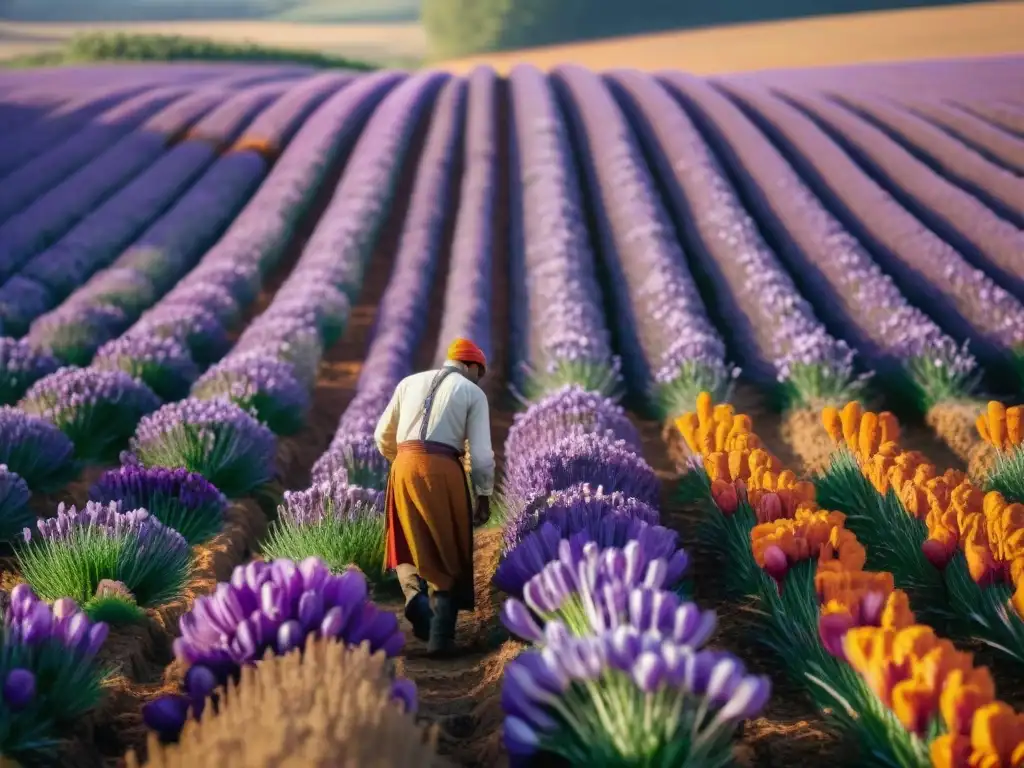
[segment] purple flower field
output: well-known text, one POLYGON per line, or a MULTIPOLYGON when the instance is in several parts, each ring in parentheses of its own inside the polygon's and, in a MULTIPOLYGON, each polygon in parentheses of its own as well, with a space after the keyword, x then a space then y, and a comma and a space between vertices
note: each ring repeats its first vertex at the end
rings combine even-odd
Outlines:
MULTIPOLYGON (((681 440, 672 426, 704 393, 758 413, 758 436, 800 474, 820 466, 820 408, 854 401, 898 413, 906 434, 964 468, 981 443, 973 424, 989 399, 1018 404, 1024 395, 1024 131, 1024 57, 718 76, 518 65, 505 77, 484 66, 463 77, 437 71, 324 72, 292 66, 111 66, 33 92, 42 71, 0 71, 0 461, 0 765, 82 765, 145 764, 147 744, 194 738, 231 686, 269 655, 300 653, 314 643, 364 644, 387 658, 387 697, 405 713, 410 741, 436 725, 441 738, 425 747, 458 765, 816 766, 855 753, 748 636, 747 617, 715 591, 721 580, 698 547, 691 511, 674 506, 681 440), (402 377, 438 364, 457 335, 484 349, 497 473, 490 522, 474 531, 476 611, 459 617, 456 660, 428 660, 408 624, 394 576, 382 571, 388 465, 373 443, 374 426, 402 377)), ((1020 709, 1024 691, 999 693, 1020 709)))

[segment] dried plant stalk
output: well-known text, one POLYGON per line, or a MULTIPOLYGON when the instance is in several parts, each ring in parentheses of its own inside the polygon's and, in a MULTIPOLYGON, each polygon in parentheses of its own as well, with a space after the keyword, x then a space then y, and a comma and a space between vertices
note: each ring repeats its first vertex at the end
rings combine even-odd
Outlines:
MULTIPOLYGON (((251 768, 372 768, 438 767, 445 765, 436 754, 436 732, 417 726, 413 715, 402 711, 390 698, 391 681, 383 653, 371 656, 365 647, 354 649, 334 642, 310 641, 303 654, 296 651, 284 656, 269 655, 256 667, 243 668, 241 680, 223 695, 216 716, 209 709, 200 722, 188 722, 177 745, 161 745, 153 734, 148 742, 148 768, 228 768, 233 765, 251 768)), ((139 768, 140 762, 133 752, 127 757, 127 768, 139 768)))

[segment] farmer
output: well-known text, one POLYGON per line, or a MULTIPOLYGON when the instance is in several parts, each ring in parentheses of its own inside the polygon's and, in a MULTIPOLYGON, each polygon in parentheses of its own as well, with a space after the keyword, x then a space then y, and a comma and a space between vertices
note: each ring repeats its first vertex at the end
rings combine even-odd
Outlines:
POLYGON ((470 341, 458 337, 448 348, 446 361, 441 368, 411 375, 399 383, 374 432, 379 452, 392 463, 386 495, 386 534, 385 569, 395 569, 406 600, 405 614, 417 638, 428 642, 428 654, 435 657, 453 654, 457 611, 474 609, 473 550, 473 527, 487 523, 494 480, 494 466, 487 398, 478 385, 487 368, 483 351, 470 341), (471 468, 472 490, 461 460, 468 440, 471 468))

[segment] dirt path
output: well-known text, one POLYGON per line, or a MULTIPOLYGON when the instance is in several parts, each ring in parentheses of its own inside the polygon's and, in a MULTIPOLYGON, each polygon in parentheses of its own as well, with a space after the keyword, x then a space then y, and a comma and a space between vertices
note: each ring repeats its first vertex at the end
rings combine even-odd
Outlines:
MULTIPOLYGON (((503 715, 499 700, 501 679, 505 664, 517 654, 522 644, 510 640, 500 623, 498 615, 504 598, 491 587, 491 580, 498 564, 501 546, 501 529, 488 528, 476 530, 474 557, 476 609, 472 614, 460 614, 455 638, 466 654, 452 660, 437 661, 424 658, 425 645, 407 633, 408 640, 403 673, 416 682, 419 693, 421 720, 439 727, 441 753, 457 764, 490 768, 507 765, 500 738, 503 715)), ((512 419, 514 407, 508 394, 508 308, 507 195, 506 108, 505 89, 502 83, 499 93, 499 191, 495 206, 492 295, 492 348, 488 375, 483 384, 491 405, 492 441, 500 478, 504 457, 503 448, 512 419)), ((429 317, 427 326, 435 336, 424 340, 424 348, 435 350, 438 324, 429 317)), ((395 604, 392 608, 400 615, 402 606, 395 604)))

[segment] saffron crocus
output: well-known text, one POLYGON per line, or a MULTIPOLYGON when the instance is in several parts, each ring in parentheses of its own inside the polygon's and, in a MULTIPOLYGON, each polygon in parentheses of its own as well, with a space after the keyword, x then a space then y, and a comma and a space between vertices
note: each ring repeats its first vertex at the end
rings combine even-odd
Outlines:
POLYGON ((601 549, 593 542, 586 543, 580 552, 574 552, 570 542, 564 539, 559 546, 559 556, 525 585, 523 602, 510 598, 503 607, 502 620, 510 631, 534 643, 543 642, 540 625, 533 619, 534 614, 544 622, 558 620, 578 635, 600 632, 627 624, 643 631, 657 631, 679 643, 698 648, 708 640, 715 628, 715 615, 712 611, 702 612, 692 603, 685 603, 675 594, 662 588, 679 582, 688 564, 688 558, 683 550, 677 551, 671 560, 644 558, 639 542, 631 541, 622 548, 601 549))
POLYGON ((119 501, 124 509, 145 509, 166 526, 177 531, 192 545, 207 541, 221 531, 227 506, 227 498, 201 475, 183 468, 169 469, 161 467, 148 468, 137 465, 128 465, 104 473, 90 491, 91 500, 103 503, 119 501))
POLYGON ((186 346, 176 339, 147 334, 129 332, 99 348, 91 367, 107 370, 120 370, 143 382, 165 401, 183 398, 188 394, 189 388, 199 375, 199 371, 186 346))
POLYGON ((44 492, 58 488, 77 473, 78 468, 74 460, 74 445, 64 433, 51 423, 39 417, 30 415, 20 409, 8 406, 0 406, 0 462, 23 478, 31 490, 44 492))
POLYGON ((198 597, 191 610, 180 619, 181 636, 173 642, 176 658, 189 667, 182 696, 162 697, 143 708, 147 723, 166 737, 173 737, 184 724, 190 706, 194 713, 218 685, 237 678, 242 667, 257 663, 267 652, 282 654, 305 647, 308 636, 312 635, 354 646, 367 642, 372 653, 380 650, 392 658, 404 648, 404 638, 394 614, 377 608, 369 599, 366 579, 356 569, 333 575, 325 562, 311 556, 299 563, 284 559, 237 566, 229 582, 219 584, 214 594, 198 597))
POLYGON ((311 403, 308 389, 295 377, 292 367, 288 363, 255 351, 228 357, 208 370, 192 387, 192 395, 200 399, 225 398, 252 412, 278 435, 293 434, 302 428, 311 403))
POLYGON ((159 407, 160 401, 148 387, 122 371, 111 371, 92 368, 63 368, 33 384, 18 407, 30 414, 42 417, 62 430, 74 444, 76 457, 85 461, 103 461, 116 457, 133 432, 139 420, 159 407))
POLYGON ((141 420, 130 443, 131 454, 135 461, 149 467, 182 468, 202 475, 230 498, 240 497, 273 478, 276 441, 273 433, 250 413, 230 401, 220 398, 209 400, 189 399, 168 404, 141 420))
POLYGON ((261 549, 265 556, 272 559, 283 558, 298 561, 314 556, 328 564, 334 573, 355 565, 370 581, 379 582, 385 577, 382 568, 384 558, 385 532, 383 509, 383 492, 333 482, 316 485, 304 491, 289 491, 285 493, 285 505, 278 508, 278 517, 261 549))
POLYGON ((57 748, 70 727, 101 702, 105 674, 95 658, 109 633, 105 623, 92 623, 71 598, 61 598, 51 606, 39 599, 28 584, 21 583, 12 589, 9 603, 0 626, 0 695, 0 753, 22 764, 58 764, 57 748))
POLYGON ((30 386, 43 377, 57 370, 60 366, 58 360, 48 353, 31 345, 24 340, 17 340, 7 337, 0 337, 0 404, 12 405, 21 399, 30 386))
POLYGON ((34 521, 35 515, 28 506, 31 493, 25 481, 18 474, 13 472, 4 464, 0 464, 0 542, 8 542, 17 536, 19 532, 34 521))
POLYGON ((35 532, 27 527, 24 532, 24 544, 18 551, 19 566, 25 579, 41 597, 50 601, 69 595, 88 609, 103 602, 97 591, 103 581, 117 582, 130 593, 132 603, 146 608, 167 603, 180 595, 190 575, 191 553, 187 541, 176 531, 167 527, 143 509, 122 512, 119 503, 102 504, 89 501, 81 510, 60 504, 55 517, 37 520, 35 532))
POLYGON ((658 635, 627 626, 578 638, 557 620, 548 624, 544 650, 527 650, 505 668, 501 698, 506 717, 504 728, 505 744, 511 754, 522 758, 545 753, 561 757, 576 765, 725 765, 731 760, 731 742, 740 723, 760 713, 771 693, 768 678, 749 675, 740 661, 727 653, 700 651, 658 635))

